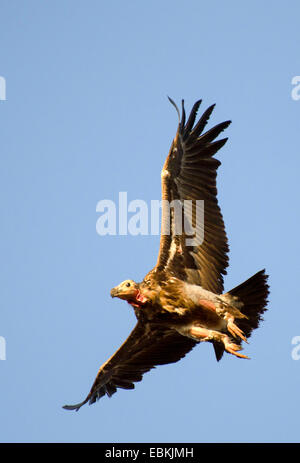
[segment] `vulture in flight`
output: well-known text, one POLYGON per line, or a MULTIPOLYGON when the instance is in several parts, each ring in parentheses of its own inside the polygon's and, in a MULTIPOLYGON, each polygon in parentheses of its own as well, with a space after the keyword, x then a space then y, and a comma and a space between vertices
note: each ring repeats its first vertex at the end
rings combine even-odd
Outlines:
POLYGON ((100 368, 90 391, 84 401, 75 405, 64 405, 67 410, 78 410, 86 403, 92 404, 106 394, 110 397, 120 388, 134 390, 134 383, 141 381, 144 374, 156 366, 180 361, 198 342, 211 342, 218 362, 225 351, 239 358, 249 358, 241 353, 242 345, 258 325, 266 308, 268 292, 267 276, 263 269, 232 290, 224 293, 223 280, 228 264, 228 244, 223 220, 217 198, 216 177, 220 161, 213 156, 226 144, 227 138, 217 139, 220 133, 229 126, 230 121, 221 122, 209 130, 204 130, 215 105, 210 106, 197 121, 197 113, 202 100, 195 103, 187 119, 183 100, 181 113, 174 102, 169 99, 176 109, 179 117, 179 125, 161 173, 162 191, 162 217, 160 246, 156 264, 140 284, 128 279, 111 290, 111 296, 126 300, 132 307, 138 321, 127 339, 121 346, 100 368))

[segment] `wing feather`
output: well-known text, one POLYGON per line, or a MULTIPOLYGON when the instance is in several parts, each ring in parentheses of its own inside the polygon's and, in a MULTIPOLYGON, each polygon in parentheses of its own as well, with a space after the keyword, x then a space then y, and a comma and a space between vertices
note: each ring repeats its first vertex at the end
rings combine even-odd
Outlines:
POLYGON ((223 276, 228 265, 228 245, 223 218, 218 203, 216 182, 217 170, 221 163, 213 157, 226 143, 227 138, 215 140, 229 125, 231 121, 226 121, 218 124, 204 133, 202 133, 211 115, 215 105, 211 105, 202 115, 195 125, 197 113, 202 100, 195 103, 185 125, 184 101, 182 104, 182 117, 162 171, 162 198, 172 204, 172 201, 179 200, 183 207, 182 215, 170 214, 163 200, 162 213, 162 228, 160 248, 156 267, 152 270, 167 270, 176 276, 183 278, 190 283, 199 284, 208 290, 218 293, 223 292, 223 276), (187 224, 187 228, 194 231, 195 238, 193 245, 187 244, 188 231, 185 227, 182 234, 178 237, 176 223, 179 219, 187 224), (204 200, 204 223, 197 223, 196 200, 204 200), (164 231, 169 229, 171 231, 169 237, 164 231), (189 205, 184 202, 190 200, 189 205), (200 235, 201 239, 196 240, 200 235))
POLYGON ((194 346, 196 342, 188 338, 181 335, 174 330, 162 328, 139 321, 127 339, 115 353, 112 357, 105 362, 100 368, 89 394, 83 402, 73 405, 65 405, 63 408, 77 411, 86 403, 92 404, 98 400, 106 394, 110 397, 116 392, 118 388, 129 389, 134 389, 134 383, 142 380, 144 374, 156 366, 176 362, 185 356, 194 346))

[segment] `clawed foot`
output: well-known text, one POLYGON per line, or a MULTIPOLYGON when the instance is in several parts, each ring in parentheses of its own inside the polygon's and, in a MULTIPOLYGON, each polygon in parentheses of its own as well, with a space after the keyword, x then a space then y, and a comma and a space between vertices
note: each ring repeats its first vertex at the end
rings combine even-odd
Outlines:
POLYGON ((248 343, 247 338, 246 338, 244 333, 234 322, 234 317, 231 315, 228 314, 224 317, 227 321, 227 329, 231 335, 235 338, 240 338, 247 343, 248 343))
POLYGON ((225 350, 229 353, 237 357, 242 358, 248 359, 250 358, 238 352, 243 349, 241 346, 232 342, 229 336, 223 333, 217 331, 204 328, 196 326, 194 326, 186 331, 181 331, 181 334, 187 335, 187 334, 198 341, 215 341, 223 343, 225 350))
POLYGON ((229 321, 227 325, 227 329, 233 337, 238 338, 240 338, 247 343, 248 343, 247 338, 246 338, 244 333, 243 332, 233 321, 229 321))
POLYGON ((240 351, 242 349, 241 346, 238 345, 234 343, 230 342, 226 339, 224 341, 224 346, 226 351, 240 358, 250 359, 249 358, 249 357, 242 354, 237 351, 240 351))

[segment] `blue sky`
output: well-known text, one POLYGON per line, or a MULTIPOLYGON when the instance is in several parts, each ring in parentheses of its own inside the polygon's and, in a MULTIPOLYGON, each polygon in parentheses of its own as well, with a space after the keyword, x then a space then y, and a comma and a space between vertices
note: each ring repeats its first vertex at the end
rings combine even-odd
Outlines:
POLYGON ((1 391, 0 441, 12 442, 299 442, 298 414, 300 361, 292 359, 292 338, 300 336, 299 293, 299 149, 300 101, 292 99, 292 77, 300 75, 299 52, 299 2, 190 1, 85 1, 1 1, 0 74, 6 80, 6 100, 0 101, 1 275, 0 335, 6 340, 6 360, 0 360, 1 391), (118 348, 135 324, 134 314, 126 303, 110 298, 109 289, 128 277, 140 281, 156 262, 159 236, 98 236, 96 204, 103 199, 118 200, 118 192, 127 192, 129 201, 160 199, 160 171, 177 127, 177 115, 165 96, 169 95, 178 102, 184 97, 188 110, 197 99, 203 98, 203 109, 216 102, 211 124, 231 119, 233 124, 226 130, 230 140, 217 156, 223 162, 218 175, 218 191, 230 244, 230 267, 224 284, 227 291, 263 267, 270 276, 271 294, 265 321, 252 337, 244 352, 252 358, 249 362, 227 355, 217 364, 210 344, 201 344, 178 364, 159 367, 147 374, 134 391, 122 391, 76 413, 64 411, 60 406, 84 399, 100 365, 118 348))

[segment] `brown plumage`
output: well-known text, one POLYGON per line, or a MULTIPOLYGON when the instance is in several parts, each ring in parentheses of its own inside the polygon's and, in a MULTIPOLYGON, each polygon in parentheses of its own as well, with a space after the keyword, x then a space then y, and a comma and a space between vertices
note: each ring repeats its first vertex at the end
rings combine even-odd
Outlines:
MULTIPOLYGON (((217 200, 216 177, 220 162, 212 156, 226 143, 227 138, 216 140, 220 133, 229 126, 230 121, 223 122, 203 133, 215 105, 210 106, 196 123, 196 117, 201 101, 195 102, 187 122, 182 100, 182 113, 177 132, 162 170, 162 195, 163 203, 160 247, 156 266, 149 272, 140 284, 128 279, 111 290, 111 296, 126 300, 133 308, 138 321, 128 338, 110 359, 101 366, 89 394, 83 402, 75 405, 65 405, 64 409, 77 410, 87 402, 91 404, 106 394, 110 396, 116 392, 117 388, 134 389, 134 383, 142 380, 143 374, 158 365, 176 362, 185 356, 198 342, 207 341, 213 344, 217 360, 221 360, 224 350, 240 358, 248 358, 240 353, 242 340, 246 342, 253 329, 257 328, 266 308, 268 292, 267 277, 263 270, 229 292, 223 294, 223 280, 228 264, 228 244, 223 219, 217 200), (205 219, 199 221, 198 213, 205 219)), ((174 102, 170 99, 177 111, 180 119, 180 113, 174 102)))

